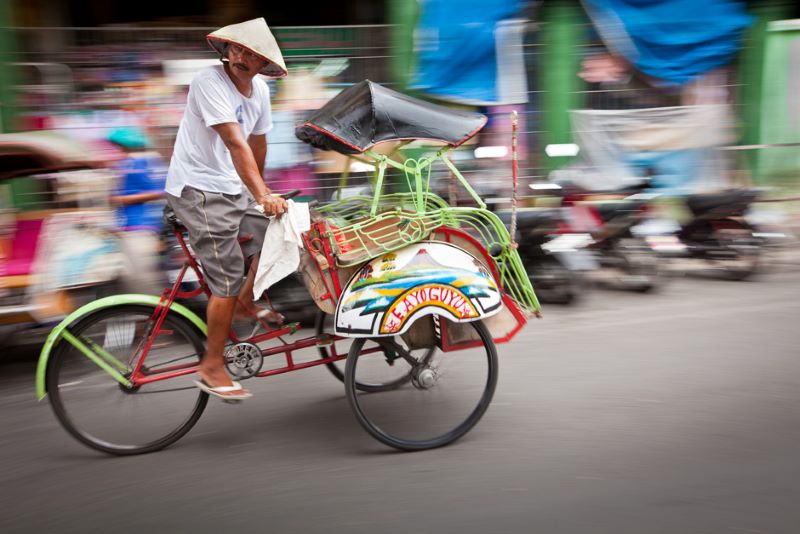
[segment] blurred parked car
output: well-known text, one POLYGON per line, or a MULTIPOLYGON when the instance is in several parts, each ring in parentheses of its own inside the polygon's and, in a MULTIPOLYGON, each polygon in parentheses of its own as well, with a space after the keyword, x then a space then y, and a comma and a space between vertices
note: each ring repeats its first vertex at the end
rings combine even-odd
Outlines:
POLYGON ((37 328, 59 320, 82 304, 101 295, 122 276, 126 265, 115 236, 115 217, 108 205, 108 198, 114 186, 114 177, 104 166, 102 161, 93 160, 92 152, 84 145, 63 135, 45 131, 0 135, 0 345, 16 340, 35 340, 36 336, 18 336, 24 332, 35 334, 37 328))

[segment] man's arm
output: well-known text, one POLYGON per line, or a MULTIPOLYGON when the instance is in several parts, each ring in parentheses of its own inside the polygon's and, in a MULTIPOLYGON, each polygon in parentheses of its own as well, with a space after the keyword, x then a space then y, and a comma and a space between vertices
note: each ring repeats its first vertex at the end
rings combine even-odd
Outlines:
POLYGON ((157 192, 145 192, 126 195, 114 195, 110 197, 112 203, 123 206, 135 204, 140 204, 152 201, 161 200, 164 196, 164 192, 159 191, 157 192))
MULTIPOLYGON (((238 123, 221 123, 211 127, 219 134, 230 153, 235 168, 240 178, 256 200, 262 205, 268 215, 279 215, 285 212, 286 202, 282 198, 270 196, 270 191, 264 182, 259 168, 263 168, 263 164, 259 167, 251 146, 245 141, 238 123)), ((264 140, 264 154, 266 154, 266 140, 264 140)))
POLYGON ((260 174, 263 178, 267 152, 267 141, 266 134, 262 134, 260 135, 250 135, 247 141, 253 153, 260 174))

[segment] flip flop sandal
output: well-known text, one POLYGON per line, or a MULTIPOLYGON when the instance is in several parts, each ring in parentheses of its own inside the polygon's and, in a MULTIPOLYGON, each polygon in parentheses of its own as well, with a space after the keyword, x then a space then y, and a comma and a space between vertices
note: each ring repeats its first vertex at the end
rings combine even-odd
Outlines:
POLYGON ((234 381, 232 386, 226 386, 212 387, 203 381, 201 380, 193 382, 198 388, 210 395, 218 398, 228 403, 239 403, 248 398, 252 397, 252 393, 245 392, 240 383, 234 381), (229 393, 238 391, 242 392, 239 395, 229 393))
POLYGON ((256 313, 256 317, 259 319, 262 319, 266 322, 273 327, 282 327, 285 321, 285 317, 281 314, 270 309, 263 309, 256 313))

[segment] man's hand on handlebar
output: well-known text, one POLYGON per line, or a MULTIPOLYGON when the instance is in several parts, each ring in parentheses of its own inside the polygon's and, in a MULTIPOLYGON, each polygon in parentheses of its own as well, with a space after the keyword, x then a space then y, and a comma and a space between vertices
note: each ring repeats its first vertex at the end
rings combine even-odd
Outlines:
POLYGON ((282 196, 274 195, 270 193, 267 193, 260 198, 258 203, 263 209, 265 215, 270 216, 274 215, 279 216, 286 212, 288 208, 288 205, 286 201, 282 196))

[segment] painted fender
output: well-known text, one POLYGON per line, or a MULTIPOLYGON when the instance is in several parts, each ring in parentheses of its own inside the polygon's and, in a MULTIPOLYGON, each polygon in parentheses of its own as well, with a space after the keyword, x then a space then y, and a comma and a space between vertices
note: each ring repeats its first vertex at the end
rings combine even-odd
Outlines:
MULTIPOLYGON (((43 346, 37 366, 36 377, 36 394, 38 400, 42 400, 46 395, 46 377, 47 365, 52 349, 60 338, 65 328, 76 321, 98 310, 121 305, 134 305, 157 306, 160 301, 160 296, 137 294, 122 294, 103 298, 90 303, 74 311, 64 319, 50 332, 43 346)), ((201 332, 205 335, 207 334, 207 325, 196 314, 181 304, 173 302, 169 309, 187 319, 201 332)))
POLYGON ((435 313, 456 322, 466 322, 486 318, 500 311, 502 304, 502 297, 497 281, 481 262, 464 250, 450 243, 436 242, 421 242, 375 258, 360 268, 347 283, 337 304, 335 323, 335 334, 351 337, 368 337, 395 336, 406 332, 418 318, 435 313))

